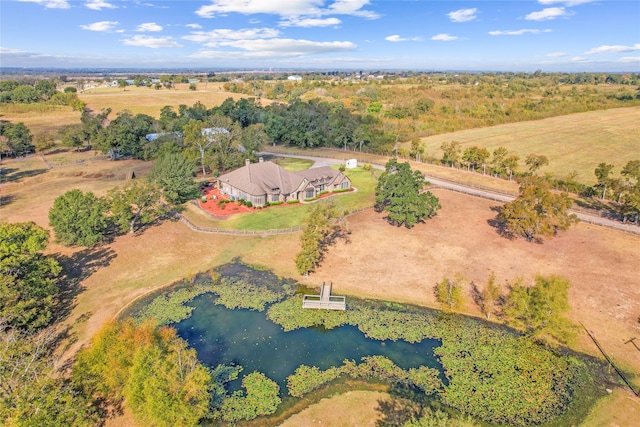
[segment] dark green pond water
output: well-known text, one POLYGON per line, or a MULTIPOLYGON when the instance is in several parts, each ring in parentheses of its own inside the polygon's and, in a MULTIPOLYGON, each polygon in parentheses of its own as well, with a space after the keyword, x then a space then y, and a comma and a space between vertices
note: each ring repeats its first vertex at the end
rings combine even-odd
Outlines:
POLYGON ((181 336, 196 350, 201 361, 209 366, 214 367, 220 364, 232 364, 244 366, 243 375, 256 371, 260 371, 278 383, 284 392, 286 377, 290 375, 302 364, 325 369, 329 367, 342 365, 344 359, 350 359, 359 362, 362 357, 376 355, 385 356, 404 369, 426 366, 443 370, 433 354, 433 349, 441 344, 438 340, 425 340, 413 344, 403 341, 380 341, 367 338, 354 326, 344 326, 330 330, 322 328, 304 328, 286 332, 278 325, 267 319, 265 313, 242 309, 231 310, 219 305, 214 304, 215 297, 209 293, 195 298, 189 305, 196 307, 190 318, 173 325, 181 336))

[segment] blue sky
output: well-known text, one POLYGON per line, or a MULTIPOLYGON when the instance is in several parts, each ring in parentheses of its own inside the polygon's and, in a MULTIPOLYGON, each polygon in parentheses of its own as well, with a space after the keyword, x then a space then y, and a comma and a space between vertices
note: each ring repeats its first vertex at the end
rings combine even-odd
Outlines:
POLYGON ((579 0, 493 1, 355 0, 0 0, 0 67, 47 67, 236 68, 265 69, 274 68, 457 70, 482 71, 624 71, 640 72, 640 1, 579 0))

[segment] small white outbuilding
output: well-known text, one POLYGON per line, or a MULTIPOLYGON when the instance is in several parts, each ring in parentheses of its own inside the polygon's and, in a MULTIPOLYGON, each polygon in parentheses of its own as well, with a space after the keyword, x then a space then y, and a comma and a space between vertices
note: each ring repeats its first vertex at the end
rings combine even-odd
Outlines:
POLYGON ((346 163, 345 167, 349 169, 356 168, 357 166, 357 159, 349 159, 345 161, 347 162, 346 163))

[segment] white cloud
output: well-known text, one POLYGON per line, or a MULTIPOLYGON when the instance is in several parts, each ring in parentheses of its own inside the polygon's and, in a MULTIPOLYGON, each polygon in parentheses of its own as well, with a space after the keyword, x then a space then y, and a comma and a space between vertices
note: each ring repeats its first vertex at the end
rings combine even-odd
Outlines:
POLYGON ((218 45, 220 46, 239 49, 235 51, 229 50, 205 50, 195 53, 190 57, 199 58, 255 59, 263 59, 276 60, 280 58, 286 58, 299 57, 308 55, 348 51, 353 50, 357 47, 354 43, 341 41, 327 42, 318 42, 306 40, 277 38, 269 39, 237 40, 222 41, 218 45))
POLYGON ((554 58, 563 57, 567 55, 567 53, 563 52, 552 52, 545 55, 547 57, 554 58))
POLYGON ((542 30, 536 29, 522 29, 520 30, 512 30, 500 31, 502 30, 491 31, 487 33, 493 36, 510 35, 514 35, 535 34, 548 33, 553 30, 547 29, 542 30))
POLYGON ((103 32, 112 31, 120 23, 116 21, 101 21, 90 24, 79 26, 83 29, 92 31, 103 32))
POLYGON ((195 13, 202 17, 211 18, 218 14, 239 13, 248 15, 261 13, 268 14, 273 14, 283 16, 296 16, 314 14, 319 14, 318 6, 323 5, 323 0, 271 0, 267 1, 263 0, 212 0, 210 5, 200 7, 195 13))
POLYGON ((239 30, 225 29, 218 29, 206 32, 204 31, 194 31, 189 35, 181 37, 183 39, 203 44, 204 46, 211 47, 217 47, 221 43, 236 40, 244 40, 267 39, 279 37, 280 33, 279 30, 270 28, 255 28, 251 29, 243 29, 239 30))
POLYGON ((131 46, 135 46, 153 48, 179 48, 183 46, 178 43, 168 36, 166 37, 156 37, 141 35, 136 35, 131 38, 122 40, 123 44, 131 46))
POLYGON ((296 17, 292 17, 280 22, 279 25, 283 27, 320 27, 335 26, 341 24, 341 20, 337 18, 309 18, 301 19, 296 17))
POLYGON ((579 5, 593 2, 598 0, 538 0, 538 3, 545 5, 560 4, 562 4, 567 7, 575 6, 579 5))
POLYGON ((0 47, 0 54, 6 55, 4 54, 11 55, 15 55, 28 53, 28 52, 16 49, 7 48, 3 47, 0 47))
POLYGON ((118 7, 114 5, 103 0, 88 0, 85 4, 86 7, 90 9, 94 10, 111 9, 116 8, 118 7))
POLYGON ((371 2, 368 0, 337 0, 332 4, 331 4, 325 12, 322 13, 325 15, 330 14, 345 15, 349 15, 361 17, 368 19, 377 19, 380 15, 375 12, 367 10, 362 10, 362 8, 371 2))
POLYGON ((45 7, 46 8, 65 9, 70 8, 70 3, 66 0, 19 0, 17 1, 24 2, 31 2, 39 4, 45 7))
POLYGON ((533 12, 525 16, 526 20, 538 21, 547 20, 552 20, 558 18, 571 16, 574 14, 572 11, 568 11, 563 7, 553 7, 551 8, 546 8, 540 11, 533 12))
POLYGON ((369 19, 375 19, 379 17, 377 13, 372 11, 363 9, 363 7, 369 4, 369 0, 336 0, 326 8, 322 8, 325 0, 211 0, 211 4, 200 7, 195 13, 202 17, 211 18, 221 14, 238 13, 248 15, 261 13, 266 14, 278 15, 284 17, 298 17, 302 19, 316 17, 331 15, 348 15, 361 17, 369 19))
POLYGON ((392 42, 412 41, 420 41, 421 39, 420 37, 404 38, 398 35, 393 35, 385 37, 385 40, 392 42))
POLYGON ((636 57, 623 57, 618 59, 617 62, 624 63, 632 63, 636 62, 640 63, 640 56, 636 57))
POLYGON ((186 24, 186 28, 187 27, 194 29, 202 29, 202 26, 199 24, 194 23, 190 24, 186 24))
POLYGON ((459 37, 458 36, 454 36, 447 34, 438 34, 431 37, 431 40, 438 41, 451 41, 459 39, 459 37))
POLYGON ((468 9, 461 9, 454 11, 448 13, 447 15, 452 22, 466 22, 474 20, 477 18, 477 8, 472 8, 468 9))
POLYGON ((286 53, 307 54, 356 49, 356 45, 351 42, 343 42, 339 41, 329 42, 318 42, 301 39, 294 39, 275 38, 271 39, 242 40, 222 42, 220 45, 238 48, 249 51, 256 52, 262 52, 264 51, 286 53))
POLYGON ((135 31, 140 32, 158 32, 163 30, 163 27, 155 23, 151 22, 152 23, 145 23, 141 24, 137 27, 135 31))
POLYGON ((578 57, 573 57, 569 60, 572 62, 585 63, 590 62, 592 61, 587 58, 576 56, 578 57))
POLYGON ((630 52, 640 50, 640 44, 636 44, 632 46, 614 45, 604 45, 590 50, 584 53, 587 54, 611 53, 615 53, 630 52))

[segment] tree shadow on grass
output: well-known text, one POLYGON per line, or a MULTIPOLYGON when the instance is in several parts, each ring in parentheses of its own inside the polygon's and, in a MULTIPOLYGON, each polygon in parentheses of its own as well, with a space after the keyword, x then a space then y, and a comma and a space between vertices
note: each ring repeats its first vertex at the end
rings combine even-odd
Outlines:
POLYGON ((515 240, 516 236, 506 228, 506 226, 503 222, 499 221, 498 217, 501 211, 501 206, 493 206, 489 209, 497 213, 495 217, 486 221, 491 227, 495 229, 500 236, 509 240, 515 240))
POLYGON ((17 171, 17 169, 4 169, 2 172, 2 179, 1 179, 3 183, 14 183, 19 182, 24 179, 33 177, 47 172, 49 169, 44 168, 40 169, 37 169, 21 171, 17 171))
POLYGON ((429 405, 429 398, 424 394, 405 386, 397 385, 390 388, 389 392, 390 398, 378 400, 376 410, 379 414, 379 418, 376 422, 376 427, 384 427, 401 426, 409 421, 418 419, 423 415, 424 411, 429 405))
POLYGON ((6 206, 10 204, 14 201, 16 200, 16 196, 12 194, 8 194, 4 195, 0 195, 0 208, 6 207, 6 206))
POLYGON ((76 298, 85 288, 81 283, 98 270, 108 266, 117 255, 111 248, 103 247, 86 248, 70 256, 59 254, 53 256, 63 267, 63 271, 59 285, 58 302, 55 315, 58 322, 67 318, 76 305, 76 298))

